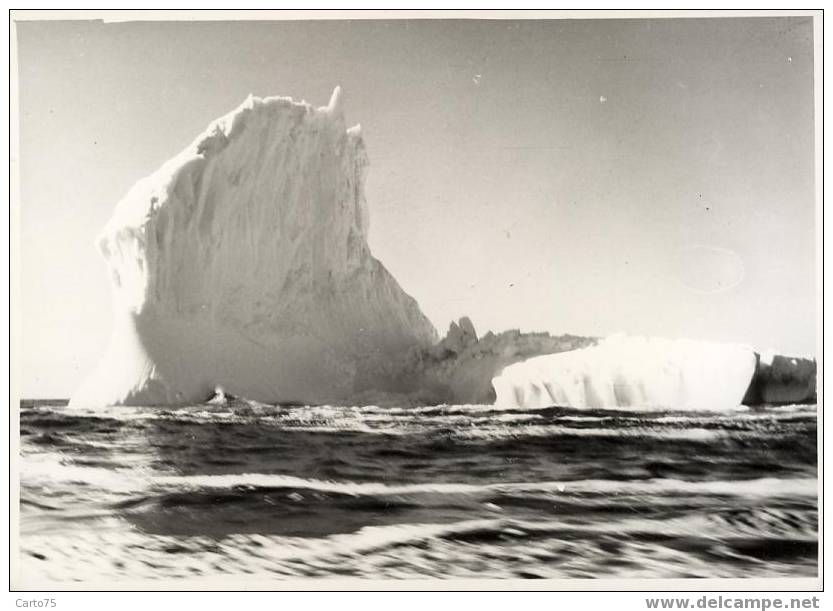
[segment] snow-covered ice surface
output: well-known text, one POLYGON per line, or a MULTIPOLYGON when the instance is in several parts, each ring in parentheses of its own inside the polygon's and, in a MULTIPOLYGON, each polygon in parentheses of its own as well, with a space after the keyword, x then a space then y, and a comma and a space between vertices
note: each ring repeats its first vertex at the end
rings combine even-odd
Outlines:
POLYGON ((497 405, 503 407, 541 407, 556 405, 578 408, 611 408, 624 407, 719 410, 735 408, 741 404, 756 370, 756 354, 751 348, 741 345, 688 340, 677 340, 623 336, 611 336, 595 347, 535 357, 507 367, 493 379, 497 405))
POLYGON ((341 400, 368 389, 385 389, 389 382, 388 365, 393 357, 415 347, 430 346, 436 341, 436 331, 415 302, 371 254, 367 243, 368 213, 363 188, 367 159, 359 126, 346 129, 338 87, 327 107, 316 108, 284 98, 248 98, 239 108, 215 122, 186 149, 133 187, 119 203, 97 242, 111 275, 115 316, 111 343, 101 362, 72 398, 72 406, 183 404, 208 400, 218 386, 227 392, 262 402, 326 403, 341 400))

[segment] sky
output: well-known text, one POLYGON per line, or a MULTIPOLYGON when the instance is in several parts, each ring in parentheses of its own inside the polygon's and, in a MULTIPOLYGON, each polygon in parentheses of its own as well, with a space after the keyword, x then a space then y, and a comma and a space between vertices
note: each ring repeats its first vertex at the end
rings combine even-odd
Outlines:
POLYGON ((347 122, 361 124, 371 163, 367 180, 371 249, 443 333, 451 320, 468 314, 479 332, 510 329, 599 336, 617 333, 734 341, 790 353, 814 354, 817 344, 813 86, 813 28, 811 18, 726 18, 714 19, 468 21, 166 22, 103 23, 99 21, 17 23, 20 125, 20 223, 22 396, 68 398, 103 353, 110 333, 111 309, 107 271, 93 241, 128 188, 184 148, 214 119, 237 107, 249 95, 286 95, 324 106, 336 85, 342 85, 347 122))

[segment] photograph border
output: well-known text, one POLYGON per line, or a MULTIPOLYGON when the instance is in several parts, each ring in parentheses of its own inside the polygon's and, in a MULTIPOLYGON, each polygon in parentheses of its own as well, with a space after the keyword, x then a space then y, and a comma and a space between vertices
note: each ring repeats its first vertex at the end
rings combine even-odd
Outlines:
POLYGON ((444 591, 459 592, 480 591, 673 592, 692 593, 709 592, 824 592, 823 497, 824 417, 822 411, 824 367, 823 336, 824 247, 824 138, 823 9, 781 10, 672 10, 630 9, 557 10, 553 11, 507 9, 482 11, 474 10, 273 10, 251 9, 243 10, 211 9, 81 10, 73 9, 27 10, 9 9, 9 124, 10 128, 9 205, 10 240, 9 247, 9 316, 10 332, 9 365, 10 384, 9 389, 9 576, 10 592, 138 592, 153 591, 176 592, 211 591, 234 592, 314 592, 444 591), (428 580, 316 579, 213 578, 119 582, 113 587, 92 587, 89 583, 34 584, 19 573, 19 448, 21 307, 19 298, 21 270, 20 258, 21 190, 19 168, 19 114, 16 31, 15 22, 31 20, 73 20, 102 19, 106 21, 190 21, 332 19, 532 19, 715 18, 748 16, 812 16, 814 24, 816 246, 817 250, 818 410, 819 562, 817 578, 683 579, 574 579, 538 580, 511 579, 491 580, 432 579, 428 580))

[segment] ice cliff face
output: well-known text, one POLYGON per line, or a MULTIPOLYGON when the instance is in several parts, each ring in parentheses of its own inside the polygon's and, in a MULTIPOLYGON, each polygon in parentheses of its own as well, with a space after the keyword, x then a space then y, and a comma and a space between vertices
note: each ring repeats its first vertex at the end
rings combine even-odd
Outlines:
POLYGON ((812 358, 776 354, 772 349, 759 354, 756 370, 744 401, 747 405, 766 404, 782 404, 816 402, 817 365, 816 360, 812 358))
POLYGON ((687 340, 613 336, 590 348, 535 357, 505 368, 492 382, 496 395, 496 404, 503 407, 543 407, 556 405, 580 408, 608 408, 625 407, 716 410, 736 407, 740 405, 756 371, 757 358, 755 352, 747 346, 687 340))
POLYGON ((437 334, 418 306, 370 252, 367 244, 368 216, 363 187, 367 160, 359 126, 346 130, 338 87, 328 106, 317 109, 285 98, 250 98, 230 114, 214 122, 193 144, 150 176, 138 182, 120 202, 97 242, 111 275, 115 315, 111 344, 101 363, 72 398, 72 405, 175 404, 207 400, 218 386, 232 394, 264 402, 336 402, 363 390, 386 386, 389 360, 413 348, 431 346, 437 334))

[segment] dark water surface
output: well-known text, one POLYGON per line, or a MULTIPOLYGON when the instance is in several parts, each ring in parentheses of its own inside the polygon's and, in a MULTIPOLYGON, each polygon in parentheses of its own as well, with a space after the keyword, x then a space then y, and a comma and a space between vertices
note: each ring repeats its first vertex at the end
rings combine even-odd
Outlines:
POLYGON ((148 579, 232 579, 265 581, 297 577, 423 578, 427 577, 522 578, 816 577, 818 548, 816 406, 794 406, 725 413, 695 413, 545 409, 501 411, 489 406, 449 406, 426 408, 277 407, 238 402, 171 409, 149 408, 71 410, 61 401, 21 402, 21 567, 26 581, 86 581, 111 584, 148 579))

